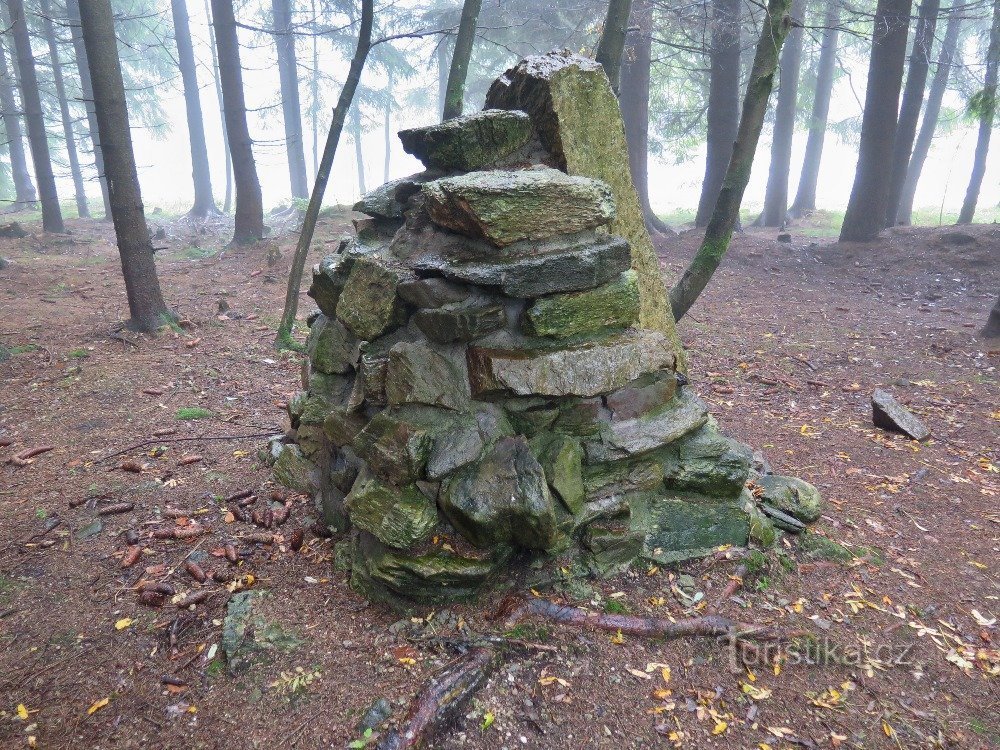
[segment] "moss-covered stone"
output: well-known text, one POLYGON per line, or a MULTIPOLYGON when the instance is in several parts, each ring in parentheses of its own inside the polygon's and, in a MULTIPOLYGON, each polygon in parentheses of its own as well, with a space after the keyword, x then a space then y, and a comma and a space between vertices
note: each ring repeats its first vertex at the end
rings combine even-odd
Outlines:
POLYGON ((415 325, 431 340, 439 343, 468 342, 503 328, 507 322, 506 311, 502 305, 462 304, 431 309, 421 310, 414 316, 415 325))
POLYGON ((575 515, 580 512, 585 496, 582 473, 583 451, 579 441, 573 438, 555 433, 544 433, 533 438, 529 444, 533 453, 539 461, 545 473, 549 486, 554 490, 569 512, 575 515))
POLYGON ((313 268, 313 279, 308 293, 316 302, 321 312, 329 318, 333 318, 336 314, 336 307, 354 261, 355 255, 345 251, 347 244, 347 240, 343 240, 336 253, 325 258, 313 268))
POLYGON ((638 320, 639 304, 637 277, 633 271, 628 271, 612 282, 588 291, 554 295, 535 300, 526 311, 523 326, 527 335, 563 338, 588 333, 627 328, 638 320))
POLYGON ((297 445, 283 445, 272 468, 275 481, 284 486, 295 491, 311 494, 315 491, 319 484, 319 475, 316 465, 308 459, 297 445))
POLYGON ((500 408, 487 404, 475 404, 475 411, 456 414, 446 423, 440 424, 427 462, 426 473, 429 479, 436 480, 442 479, 456 470, 477 460, 486 448, 502 438, 512 436, 515 432, 500 408))
POLYGON ((664 479, 662 466, 655 457, 645 458, 632 461, 622 461, 589 465, 583 468, 583 478, 586 497, 590 500, 602 498, 618 493, 640 491, 655 491, 662 487, 664 479))
POLYGON ((494 165, 510 156, 527 144, 531 136, 531 120, 525 113, 506 110, 488 110, 452 119, 430 126, 399 131, 398 135, 406 152, 416 157, 427 167, 445 170, 471 171, 494 165))
POLYGON ((462 302, 469 298, 471 291, 467 288, 440 278, 428 278, 426 279, 414 279, 401 282, 397 288, 397 292, 401 299, 418 308, 431 309, 438 308, 444 305, 462 302))
POLYGON ((675 396, 677 385, 676 373, 670 370, 645 374, 618 390, 606 396, 607 407, 615 421, 633 419, 657 410, 669 403, 675 396))
POLYGON ((721 545, 745 546, 749 537, 749 518, 736 501, 720 502, 691 493, 676 493, 671 495, 657 494, 638 495, 631 500, 632 528, 646 531, 644 555, 654 560, 667 563, 707 554, 721 545))
POLYGON ((439 419, 440 410, 433 410, 426 407, 409 407, 404 409, 385 410, 377 414, 354 439, 352 446, 355 453, 364 460, 373 473, 391 484, 403 486, 421 479, 433 444, 433 423, 439 419))
POLYGON ((589 525, 581 536, 581 543, 587 553, 584 557, 584 562, 594 575, 605 577, 623 571, 642 554, 645 535, 640 531, 636 531, 626 527, 606 527, 602 525, 589 525))
POLYGON ((370 476, 362 475, 356 482, 344 502, 352 524, 372 534, 387 546, 402 549, 406 549, 427 539, 437 524, 438 518, 435 505, 414 485, 397 488, 370 476))
POLYGON ((394 406, 413 403, 459 410, 469 405, 470 394, 465 361, 459 352, 452 352, 419 344, 399 343, 390 350, 385 375, 385 391, 387 403, 394 406))
POLYGON ((746 445, 722 435, 712 420, 702 428, 680 440, 668 450, 661 454, 661 463, 667 487, 680 490, 689 490, 720 498, 732 498, 738 496, 746 483, 753 457, 752 452, 746 445))
POLYGON ((406 311, 395 293, 401 280, 410 277, 407 273, 376 257, 362 257, 354 260, 336 306, 337 317, 359 339, 370 341, 403 324, 406 311))
POLYGON ((359 340, 339 321, 321 314, 311 327, 306 349, 313 369, 324 374, 343 374, 351 372, 356 364, 359 356, 359 340))
POLYGON ((757 485, 764 490, 760 500, 804 523, 810 523, 818 520, 822 513, 822 500, 819 491, 812 485, 799 478, 775 475, 765 475, 754 480, 757 485))
POLYGON ((387 182, 364 195, 352 208, 373 217, 401 222, 408 199, 420 191, 420 186, 424 183, 439 177, 440 173, 424 172, 387 182))
POLYGON ((351 444, 358 434, 366 425, 367 421, 362 414, 356 411, 351 411, 343 407, 335 406, 330 408, 323 422, 323 431, 327 438, 334 446, 341 447, 351 444))
POLYGON ((690 391, 681 391, 671 402, 657 410, 632 419, 611 421, 602 435, 602 442, 588 441, 585 446, 589 462, 603 462, 650 452, 676 441, 703 426, 708 420, 707 406, 690 391))

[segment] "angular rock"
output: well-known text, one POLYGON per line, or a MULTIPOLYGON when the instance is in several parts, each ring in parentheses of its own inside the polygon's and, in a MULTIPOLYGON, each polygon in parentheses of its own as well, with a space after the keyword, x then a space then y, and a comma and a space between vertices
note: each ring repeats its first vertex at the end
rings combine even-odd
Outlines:
POLYGON ((306 348, 313 369, 321 373, 334 375, 350 373, 358 361, 360 341, 339 321, 321 314, 311 327, 306 348))
POLYGON ((477 463, 464 467, 447 479, 442 486, 439 504, 443 513, 464 538, 478 547, 511 546, 542 550, 552 547, 557 541, 557 519, 554 502, 548 489, 544 472, 523 438, 504 438, 477 463))
POLYGON ((881 429, 902 433, 915 440, 922 441, 930 438, 931 432, 921 420, 904 407, 890 394, 882 390, 877 390, 872 394, 871 401, 873 416, 873 424, 881 429))
POLYGON ((526 311, 523 326, 527 335, 567 338, 577 335, 626 328, 637 322, 639 314, 639 301, 637 277, 633 271, 628 271, 612 282, 588 291, 553 295, 535 300, 526 311))
POLYGON ((427 309, 438 308, 448 304, 463 302, 470 296, 471 292, 467 288, 438 278, 406 280, 398 285, 397 292, 401 299, 415 307, 427 309))
POLYGON ((492 349, 470 346, 468 352, 469 375, 473 391, 477 396, 509 390, 518 395, 569 396, 593 396, 620 388, 643 373, 672 367, 675 359, 669 341, 657 331, 631 331, 605 341, 574 348, 535 351, 492 349))
POLYGON ((611 418, 616 421, 630 420, 659 409, 669 403, 675 395, 677 388, 677 379, 674 371, 663 371, 644 375, 606 397, 607 408, 611 411, 611 418))
POLYGON ((404 343, 395 344, 389 352, 389 358, 385 373, 385 393, 388 404, 395 406, 411 403, 442 407, 457 410, 465 408, 470 400, 469 386, 463 358, 459 355, 449 357, 446 352, 423 345, 404 343))
POLYGON ((353 451, 362 458, 375 475, 392 484, 402 486, 421 479, 433 444, 434 423, 443 411, 422 407, 408 407, 400 409, 382 411, 374 417, 356 437, 352 443, 353 451))
POLYGON ((559 414, 553 426, 553 431, 580 436, 592 436, 602 434, 610 420, 611 413, 604 405, 604 400, 600 397, 593 398, 567 398, 561 402, 559 414))
POLYGON ((497 164, 527 144, 531 136, 532 128, 530 119, 525 113, 507 110, 486 110, 480 112, 448 120, 432 126, 403 130, 398 134, 405 151, 420 160, 425 166, 448 171, 471 171, 497 164))
POLYGON ((547 433, 536 436, 529 443, 532 451, 542 466, 548 483, 566 507, 569 512, 575 515, 580 512, 585 498, 582 470, 583 451, 579 441, 570 437, 553 433, 547 433))
POLYGON ((752 451, 745 445, 722 435, 712 420, 704 427, 682 439, 659 456, 667 488, 693 491, 717 498, 733 498, 740 494, 747 480, 752 460, 752 451))
POLYGON ((819 519, 822 513, 822 500, 819 491, 812 485, 799 478, 774 475, 756 477, 754 483, 763 489, 760 501, 804 523, 811 523, 819 519))
POLYGON ((353 206, 353 210, 364 213, 370 216, 384 219, 397 220, 401 223, 404 217, 403 212, 410 197, 418 193, 421 185, 440 176, 436 173, 424 172, 394 180, 388 182, 367 193, 353 206))
POLYGON ((336 314, 336 307, 357 254, 349 251, 349 240, 342 240, 336 253, 325 258, 313 268, 313 280, 308 293, 316 302, 321 312, 329 318, 334 318, 336 314))
POLYGON ((581 538, 582 545, 589 553, 585 558, 586 564, 594 575, 605 577, 623 571, 642 554, 645 535, 640 531, 635 531, 627 527, 608 527, 592 525, 587 527, 581 538))
POLYGON ((749 536, 749 518, 736 501, 724 503, 715 502, 695 494, 678 493, 674 495, 645 495, 632 501, 632 529, 647 529, 644 555, 662 564, 705 555, 722 545, 746 546, 749 536))
POLYGON ((508 437, 514 434, 513 429, 501 410, 489 404, 479 404, 474 414, 456 414, 447 425, 442 424, 427 460, 426 473, 429 479, 435 480, 442 479, 456 470, 478 459, 486 447, 503 437, 508 437))
POLYGON ((310 494, 314 492, 319 484, 319 473, 315 464, 305 457, 301 449, 296 445, 284 445, 276 459, 272 469, 275 481, 284 486, 295 491, 310 494))
POLYGON ((707 407, 700 399, 685 390, 664 408, 632 419, 611 422, 607 434, 607 442, 613 447, 624 451, 631 456, 651 451, 676 441, 704 425, 708 419, 707 407))
POLYGON ((662 488, 664 477, 662 466, 654 459, 646 459, 638 461, 622 461, 584 466, 583 480, 587 500, 597 500, 625 492, 648 492, 657 490, 662 488))
POLYGON ((370 341, 403 324, 405 311, 396 294, 397 285, 409 275, 405 271, 391 266, 383 260, 371 256, 354 260, 338 301, 336 311, 337 316, 359 339, 370 341))
POLYGON ((542 431, 551 427, 559 415, 560 411, 558 407, 551 404, 548 400, 538 397, 527 397, 525 398, 512 398, 506 399, 501 402, 514 429, 519 433, 531 437, 542 431))
POLYGON ((366 425, 367 421, 361 413, 350 411, 343 407, 332 407, 323 421, 323 431, 327 438, 334 446, 341 447, 351 444, 358 434, 366 425))
POLYGON ((537 257, 528 257, 495 262, 454 262, 439 254, 431 253, 418 254, 407 261, 408 265, 418 272, 439 274, 451 279, 487 287, 498 287, 506 296, 522 299, 539 297, 551 294, 592 289, 617 277, 629 268, 630 254, 628 244, 620 238, 610 237, 584 243, 571 249, 537 257))
POLYGON ((373 477, 360 476, 344 502, 352 524, 372 534, 387 546, 399 549, 406 549, 422 542, 430 536, 438 521, 436 506, 414 485, 408 485, 400 489, 384 483, 373 477))
POLYGON ((435 309, 420 310, 414 317, 415 324, 428 338, 438 343, 468 342, 503 328, 507 322, 506 309, 500 305, 474 304, 452 305, 435 309))
POLYGON ((526 240, 540 240, 559 235, 583 231, 608 224, 615 214, 614 200, 608 187, 598 181, 572 176, 544 166, 520 171, 487 171, 440 179, 422 186, 426 210, 433 221, 440 226, 473 238, 485 240, 499 247, 526 240))

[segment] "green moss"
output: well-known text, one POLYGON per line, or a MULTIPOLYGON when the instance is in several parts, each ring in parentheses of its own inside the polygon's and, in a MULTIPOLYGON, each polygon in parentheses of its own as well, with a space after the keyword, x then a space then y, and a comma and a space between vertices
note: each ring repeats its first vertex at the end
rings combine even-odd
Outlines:
POLYGON ((604 612, 610 614, 625 615, 629 614, 630 610, 625 602, 617 599, 609 599, 604 604, 604 612))
POLYGON ((179 420, 195 420, 212 418, 216 415, 211 411, 202 407, 180 407, 175 413, 175 418, 179 420))
POLYGON ((851 548, 819 534, 811 532, 807 532, 800 536, 799 547, 810 559, 826 560, 845 564, 861 559, 875 565, 881 565, 884 561, 880 553, 873 548, 865 546, 855 546, 851 548))

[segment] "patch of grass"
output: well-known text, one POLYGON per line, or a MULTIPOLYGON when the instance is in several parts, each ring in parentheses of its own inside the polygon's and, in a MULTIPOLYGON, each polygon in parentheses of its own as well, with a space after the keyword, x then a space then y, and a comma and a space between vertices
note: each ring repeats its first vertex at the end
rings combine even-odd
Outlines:
POLYGON ((629 609, 626 602, 616 599, 610 599, 605 602, 604 607, 605 613, 610 614, 626 615, 629 614, 629 609))
POLYGON ((799 542, 799 547, 810 559, 823 560, 847 564, 859 559, 863 559, 874 565, 881 565, 884 561, 880 553, 872 547, 863 546, 849 547, 819 534, 808 531, 801 535, 799 542))
POLYGON ((513 640, 530 641, 543 641, 549 638, 550 632, 548 628, 540 626, 536 626, 528 624, 518 624, 504 634, 505 637, 513 640))
POLYGON ((70 351, 67 355, 71 358, 82 359, 89 357, 89 352, 84 348, 78 348, 70 351))
POLYGON ((179 407, 175 413, 175 418, 179 420, 195 420, 211 418, 215 416, 214 412, 202 407, 179 407))
POLYGON ((203 247, 196 245, 191 245, 186 247, 169 253, 168 258, 180 260, 202 260, 213 256, 217 254, 217 250, 210 247, 203 247))

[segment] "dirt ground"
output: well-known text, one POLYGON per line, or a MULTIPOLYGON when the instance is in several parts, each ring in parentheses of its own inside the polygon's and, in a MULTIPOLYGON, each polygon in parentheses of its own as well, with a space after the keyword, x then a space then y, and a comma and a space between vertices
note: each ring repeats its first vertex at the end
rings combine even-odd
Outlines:
MULTIPOLYGON (((693 562, 673 570, 646 568, 576 589, 572 603, 597 610, 680 618, 712 607, 742 621, 814 632, 813 650, 738 654, 711 639, 659 642, 526 622, 508 636, 538 646, 504 664, 437 748, 980 748, 1000 746, 1000 351, 976 337, 1000 286, 1000 227, 990 224, 956 237, 941 229, 896 229, 874 246, 776 242, 761 230, 740 237, 713 283, 680 328, 692 362, 692 382, 727 432, 761 449, 778 472, 803 476, 823 490, 827 512, 808 539, 790 537, 726 602, 717 598, 735 569, 734 562, 693 562), (929 424, 935 437, 923 445, 872 428, 868 398, 875 387, 887 388, 929 424)), ((259 455, 267 435, 285 429, 284 401, 299 387, 299 359, 272 349, 292 238, 288 233, 255 247, 222 252, 223 228, 166 222, 159 265, 164 293, 184 324, 157 337, 135 336, 117 325, 127 314, 117 256, 107 224, 76 220, 67 235, 0 240, 0 254, 13 262, 0 276, 0 342, 11 354, 0 366, 0 748, 310 748, 364 746, 357 722, 377 697, 388 698, 397 720, 423 681, 456 655, 448 646, 478 633, 504 634, 490 615, 498 603, 404 616, 364 602, 334 567, 335 541, 308 534, 302 551, 291 551, 292 534, 314 520, 309 499, 285 494, 291 515, 270 544, 256 544, 233 496, 251 490, 261 510, 275 488, 259 455), (218 651, 228 589, 258 589, 257 628, 270 634, 272 647, 241 675, 229 675, 218 651), (177 591, 161 608, 140 605, 136 586, 160 580, 177 591), (183 565, 188 557, 230 583, 197 583, 183 565), (139 533, 140 559, 123 568, 127 530, 139 533), (210 596, 192 609, 177 607, 175 599, 204 591, 210 596), (52 446, 23 467, 9 460, 31 448, 52 446), (160 539, 171 530, 194 530, 190 539, 160 539), (99 515, 119 503, 135 503, 129 512, 99 515), (241 557, 235 565, 222 554, 230 541, 241 557)), ((668 277, 676 274, 699 240, 692 231, 659 243, 668 277)), ((348 225, 330 218, 321 227, 315 259, 348 225)))

